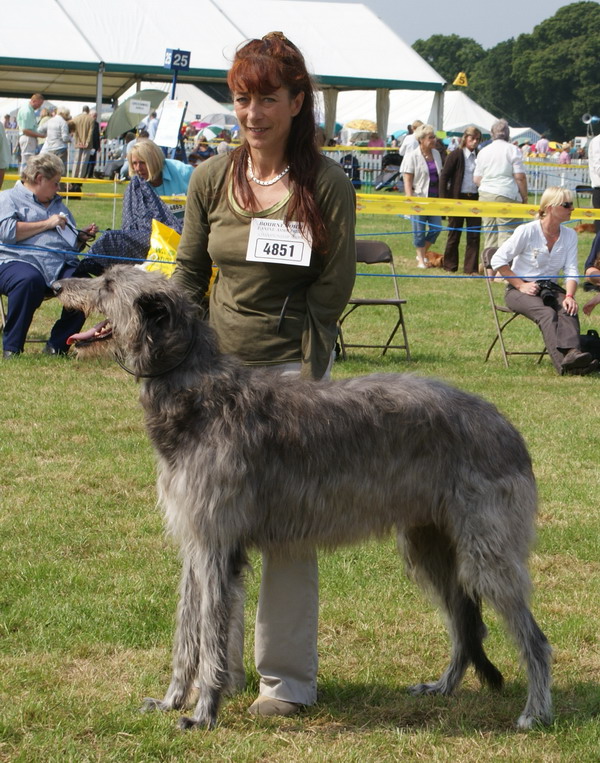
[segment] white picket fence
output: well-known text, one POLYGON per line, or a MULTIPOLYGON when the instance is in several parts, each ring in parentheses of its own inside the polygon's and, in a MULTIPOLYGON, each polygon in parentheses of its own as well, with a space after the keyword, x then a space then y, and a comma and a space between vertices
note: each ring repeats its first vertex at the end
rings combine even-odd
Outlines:
MULTIPOLYGON (((567 165, 561 165, 550 159, 536 159, 525 163, 529 191, 537 199, 547 187, 555 185, 568 188, 574 191, 578 189, 580 194, 590 187, 589 171, 586 159, 567 165)), ((360 192, 365 193, 374 192, 376 185, 384 179, 382 175, 382 157, 389 153, 394 153, 394 149, 380 149, 358 150, 348 147, 325 148, 324 153, 332 159, 342 164, 346 172, 360 192)), ((95 169, 98 173, 102 172, 112 152, 118 152, 122 142, 114 139, 110 140, 102 139, 96 162, 95 169)), ((6 132, 13 151, 13 160, 10 167, 18 168, 18 130, 9 128, 6 132)), ((67 174, 72 176, 72 168, 75 150, 69 145, 67 174)), ((194 141, 186 141, 186 151, 190 153, 194 141)), ((401 176, 397 181, 402 189, 401 176)))
MULTIPOLYGON (((562 165, 550 159, 545 160, 537 159, 530 162, 525 162, 525 167, 529 190, 537 199, 548 186, 559 186, 568 188, 573 191, 589 187, 590 181, 588 165, 586 160, 580 160, 568 165, 562 165)), ((393 152, 384 149, 376 152, 372 149, 368 151, 340 147, 333 149, 326 149, 326 155, 342 164, 349 177, 354 176, 356 186, 360 185, 360 191, 364 193, 374 192, 378 180, 382 180, 382 156, 393 152)))

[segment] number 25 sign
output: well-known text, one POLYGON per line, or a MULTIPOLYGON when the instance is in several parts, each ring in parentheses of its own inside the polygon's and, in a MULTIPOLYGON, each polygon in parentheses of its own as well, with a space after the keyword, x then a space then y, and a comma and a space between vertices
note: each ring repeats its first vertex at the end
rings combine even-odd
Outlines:
POLYGON ((184 51, 177 49, 167 49, 165 53, 164 68, 172 70, 189 70, 190 66, 190 59, 191 53, 188 51, 184 51))

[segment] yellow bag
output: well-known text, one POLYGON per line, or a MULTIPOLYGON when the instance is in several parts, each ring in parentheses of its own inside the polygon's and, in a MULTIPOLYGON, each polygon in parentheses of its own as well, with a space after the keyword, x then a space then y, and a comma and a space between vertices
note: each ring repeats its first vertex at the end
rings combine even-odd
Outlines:
MULTIPOLYGON (((169 279, 175 271, 177 250, 181 237, 178 232, 162 223, 156 219, 152 219, 152 225, 150 245, 147 257, 147 261, 140 267, 147 271, 154 271, 158 270, 164 272, 169 279)), ((213 265, 211 278, 209 284, 205 297, 209 297, 211 289, 219 269, 213 265)))
POLYGON ((181 236, 178 232, 162 223, 156 219, 152 219, 150 246, 147 257, 147 260, 142 267, 147 271, 154 271, 158 270, 164 272, 169 278, 173 274, 176 263, 177 248, 179 244, 181 236))

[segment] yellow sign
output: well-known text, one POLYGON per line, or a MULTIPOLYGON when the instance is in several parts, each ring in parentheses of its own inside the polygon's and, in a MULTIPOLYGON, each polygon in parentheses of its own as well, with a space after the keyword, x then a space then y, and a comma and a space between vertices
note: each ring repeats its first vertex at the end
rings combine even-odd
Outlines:
POLYGON ((455 86, 467 87, 468 85, 467 77, 465 72, 459 72, 453 83, 454 87, 455 86))

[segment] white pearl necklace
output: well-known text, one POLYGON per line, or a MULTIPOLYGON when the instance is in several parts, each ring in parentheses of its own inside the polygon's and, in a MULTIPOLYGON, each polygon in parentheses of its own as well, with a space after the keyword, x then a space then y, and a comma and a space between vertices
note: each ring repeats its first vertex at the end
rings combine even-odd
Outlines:
POLYGON ((250 155, 248 157, 248 168, 249 178, 255 183, 262 186, 269 186, 273 185, 283 178, 290 170, 290 164, 281 172, 273 178, 271 180, 265 181, 259 179, 254 176, 252 163, 250 155))

